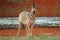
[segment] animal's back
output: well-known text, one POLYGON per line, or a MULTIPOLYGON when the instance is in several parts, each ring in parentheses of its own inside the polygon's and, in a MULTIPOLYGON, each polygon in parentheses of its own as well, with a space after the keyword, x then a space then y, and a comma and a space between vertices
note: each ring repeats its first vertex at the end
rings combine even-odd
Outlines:
POLYGON ((29 20, 29 12, 28 11, 24 11, 20 13, 19 17, 19 21, 21 21, 26 22, 24 21, 29 20))

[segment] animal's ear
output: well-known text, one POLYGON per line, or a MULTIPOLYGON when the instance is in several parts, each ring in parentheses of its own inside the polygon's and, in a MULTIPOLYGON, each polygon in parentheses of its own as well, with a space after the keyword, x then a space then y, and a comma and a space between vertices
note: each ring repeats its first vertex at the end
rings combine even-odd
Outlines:
POLYGON ((34 9, 36 7, 36 5, 33 1, 33 3, 32 5, 34 9))

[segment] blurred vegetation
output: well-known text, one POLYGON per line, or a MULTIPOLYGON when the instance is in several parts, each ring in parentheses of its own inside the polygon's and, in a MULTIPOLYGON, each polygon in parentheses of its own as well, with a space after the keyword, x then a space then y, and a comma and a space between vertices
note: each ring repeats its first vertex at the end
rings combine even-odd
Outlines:
POLYGON ((52 36, 46 35, 38 35, 40 36, 36 36, 24 37, 11 37, 13 36, 9 37, 0 37, 0 40, 60 40, 60 35, 50 35, 52 36))

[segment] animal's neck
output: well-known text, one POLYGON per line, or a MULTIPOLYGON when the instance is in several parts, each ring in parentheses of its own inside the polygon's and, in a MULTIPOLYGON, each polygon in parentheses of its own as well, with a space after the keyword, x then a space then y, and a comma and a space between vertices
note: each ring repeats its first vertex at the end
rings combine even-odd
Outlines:
POLYGON ((34 19, 35 15, 35 13, 34 15, 31 11, 29 14, 30 14, 29 18, 30 16, 30 19, 34 19), (32 14, 33 14, 33 15, 32 16, 32 14))

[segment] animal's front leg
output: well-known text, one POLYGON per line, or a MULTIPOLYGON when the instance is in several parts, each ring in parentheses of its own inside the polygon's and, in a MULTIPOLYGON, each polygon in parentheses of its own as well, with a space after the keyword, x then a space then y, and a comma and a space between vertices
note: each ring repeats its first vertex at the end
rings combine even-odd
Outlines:
POLYGON ((27 23, 26 29, 27 33, 27 36, 30 36, 31 31, 29 30, 31 30, 30 27, 30 23, 27 23))
POLYGON ((31 28, 31 37, 33 33, 33 31, 34 23, 33 25, 32 23, 31 28))

